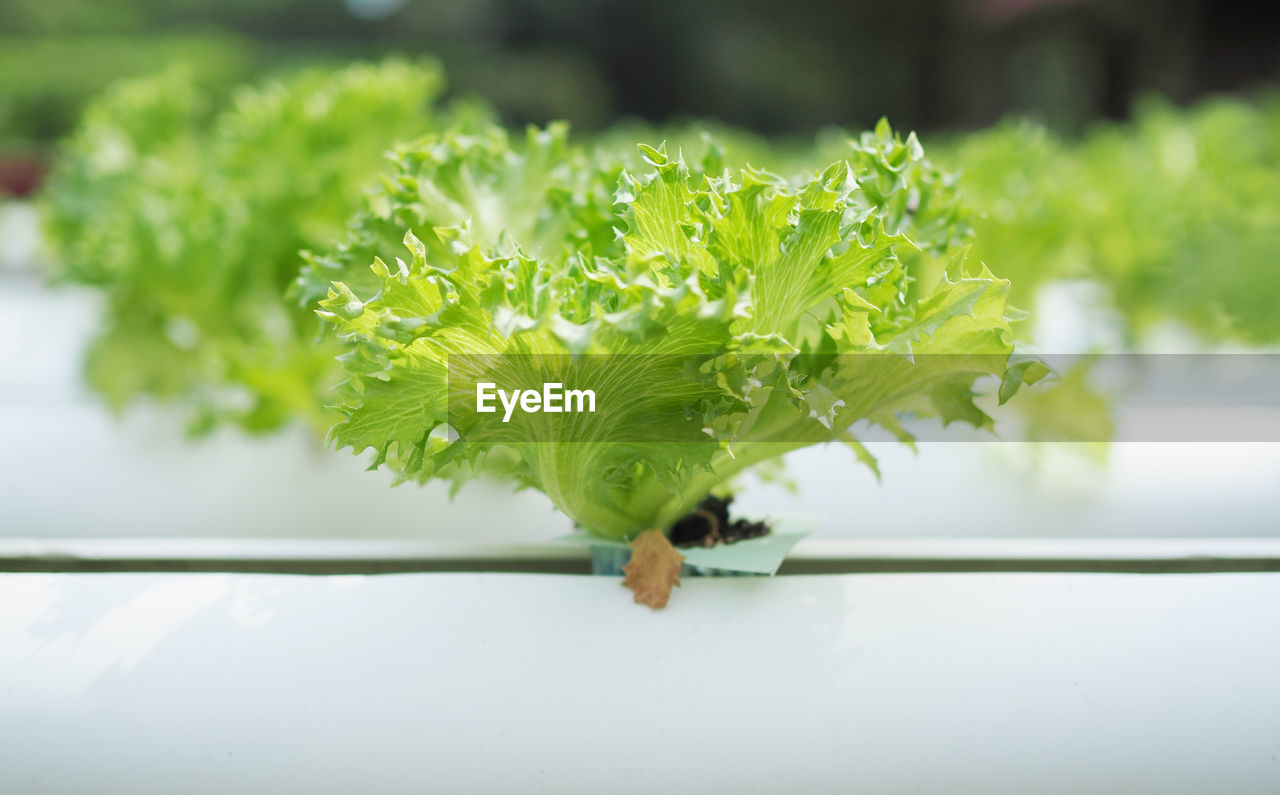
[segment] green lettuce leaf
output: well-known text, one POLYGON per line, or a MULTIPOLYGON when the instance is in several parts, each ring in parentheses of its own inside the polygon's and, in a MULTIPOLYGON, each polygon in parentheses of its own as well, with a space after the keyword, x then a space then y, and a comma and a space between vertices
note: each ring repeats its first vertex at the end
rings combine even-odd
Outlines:
POLYGON ((267 431, 299 418, 320 430, 332 423, 325 397, 337 379, 335 342, 317 342, 318 325, 310 311, 282 300, 301 263, 297 251, 335 238, 362 200, 362 190, 394 142, 441 122, 432 104, 442 85, 435 66, 389 61, 334 70, 313 70, 239 90, 229 100, 204 94, 186 72, 178 70, 122 83, 99 99, 67 142, 41 203, 59 280, 92 285, 105 294, 103 329, 90 350, 87 370, 91 384, 116 408, 146 396, 175 401, 188 408, 194 431, 229 421, 251 431, 267 431))
MULTIPOLYGON (((348 245, 328 269, 345 271, 356 254, 378 245, 369 272, 331 285, 319 313, 348 345, 342 414, 331 435, 338 446, 375 451, 375 464, 387 463, 404 479, 422 480, 462 469, 474 473, 498 452, 510 477, 542 491, 577 524, 600 536, 625 539, 651 527, 666 527, 744 468, 807 445, 839 439, 869 460, 855 432, 874 423, 909 442, 903 419, 926 417, 990 428, 991 420, 975 403, 977 381, 1003 378, 1002 399, 1044 374, 1023 364, 1009 369, 1012 335, 1007 309, 1009 284, 957 253, 931 289, 915 291, 902 255, 921 250, 911 235, 922 231, 927 244, 941 250, 963 234, 963 215, 933 190, 915 137, 902 140, 883 125, 815 176, 794 182, 711 157, 695 168, 663 147, 639 146, 642 167, 623 170, 565 147, 558 156, 573 167, 538 184, 569 183, 539 194, 568 200, 526 204, 483 201, 459 202, 475 190, 451 190, 444 201, 421 202, 424 186, 402 179, 375 196, 356 226, 359 245, 348 245), (497 428, 451 408, 483 378, 524 385, 572 372, 597 391, 609 411, 561 421, 534 420, 497 428), (596 188, 606 175, 617 178, 616 205, 601 204, 596 188), (403 246, 383 247, 400 223, 403 246), (377 233, 361 234, 377 218, 377 233)), ((430 174, 463 173, 489 197, 515 196, 541 154, 535 143, 554 131, 535 131, 520 151, 494 136, 444 139, 400 151, 401 172, 412 172, 422 151, 448 153, 432 161, 430 174)), ((454 183, 432 175, 432 187, 454 183)))

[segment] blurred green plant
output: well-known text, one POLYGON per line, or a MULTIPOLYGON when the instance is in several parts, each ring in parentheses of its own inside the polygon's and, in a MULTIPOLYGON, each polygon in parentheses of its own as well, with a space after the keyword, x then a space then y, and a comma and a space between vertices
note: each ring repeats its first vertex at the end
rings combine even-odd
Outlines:
POLYGON ((58 280, 94 286, 106 296, 103 326, 87 357, 88 381, 116 408, 145 396, 177 401, 191 410, 191 430, 198 432, 228 421, 250 431, 269 431, 298 418, 319 431, 331 424, 326 395, 336 379, 336 345, 317 340, 318 323, 311 311, 283 300, 298 271, 300 248, 317 247, 339 235, 392 144, 443 121, 433 104, 443 84, 435 65, 389 61, 337 69, 314 69, 235 91, 228 101, 200 88, 189 70, 177 69, 117 85, 91 105, 77 131, 67 140, 41 201, 58 280))
POLYGON ((1176 321, 1209 340, 1267 344, 1280 339, 1280 261, 1280 95, 1255 102, 1217 98, 1185 111, 1153 98, 1140 105, 1132 123, 1097 125, 1077 141, 1059 139, 1030 121, 1012 121, 991 130, 960 138, 940 159, 963 171, 962 186, 969 200, 985 212, 976 224, 975 254, 998 265, 1015 284, 1013 302, 1032 307, 1039 287, 1055 279, 1086 278, 1105 285, 1132 338, 1160 323, 1176 321))

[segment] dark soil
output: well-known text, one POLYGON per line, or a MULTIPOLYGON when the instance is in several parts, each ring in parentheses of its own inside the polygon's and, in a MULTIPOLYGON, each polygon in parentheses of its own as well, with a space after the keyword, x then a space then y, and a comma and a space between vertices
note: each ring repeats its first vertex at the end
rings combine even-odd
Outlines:
POLYGON ((673 545, 679 547, 711 547, 721 544, 730 544, 738 541, 766 535, 772 530, 763 522, 740 519, 730 522, 729 507, 733 497, 723 498, 708 496, 692 511, 673 525, 668 537, 673 545))

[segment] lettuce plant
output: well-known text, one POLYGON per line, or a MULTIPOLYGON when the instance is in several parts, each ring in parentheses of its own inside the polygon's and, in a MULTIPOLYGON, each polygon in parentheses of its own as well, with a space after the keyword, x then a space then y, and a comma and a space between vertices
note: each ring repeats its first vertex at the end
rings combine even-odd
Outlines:
POLYGON ((103 326, 87 357, 88 381, 117 408, 145 396, 176 401, 190 410, 193 430, 228 421, 251 431, 267 431, 298 417, 320 430, 332 423, 325 397, 337 379, 336 345, 317 340, 318 324, 310 311, 286 302, 283 295, 298 273, 298 249, 318 246, 338 235, 361 200, 363 187, 395 141, 439 123, 432 103, 442 86, 438 69, 390 60, 382 64, 313 70, 238 91, 227 101, 205 94, 182 70, 122 83, 94 103, 66 145, 44 197, 44 216, 60 280, 94 286, 105 295, 103 326))
POLYGON ((1084 194, 1077 217, 1089 236, 1091 264, 1138 330, 1170 318, 1209 338, 1261 343, 1280 341, 1280 319, 1274 309, 1280 300, 1280 278, 1275 265, 1280 242, 1280 107, 1274 98, 1257 106, 1236 100, 1213 100, 1186 112, 1154 100, 1141 106, 1131 127, 1101 127, 1086 139, 1079 152, 1080 173, 1097 182, 1084 194))
POLYGON ((963 171, 964 192, 983 211, 975 244, 976 254, 997 263, 1015 284, 1015 302, 1031 307, 1037 287, 1052 279, 1087 278, 1106 286, 1133 333, 1173 319, 1209 338, 1264 343, 1280 340, 1280 323, 1273 308, 1280 299, 1274 259, 1280 239, 1280 103, 1274 97, 1255 103, 1217 98, 1185 111, 1154 100, 1141 104, 1132 122, 1096 126, 1078 140, 1064 140, 1030 122, 1013 122, 960 139, 944 158, 963 171))
POLYGON ((513 142, 505 129, 479 118, 456 119, 444 130, 395 147, 392 170, 369 189, 362 208, 349 223, 345 241, 325 252, 303 251, 304 264, 293 288, 293 298, 310 312, 335 281, 366 294, 377 289, 379 281, 368 267, 377 254, 400 249, 407 230, 419 230, 432 258, 442 258, 459 245, 479 246, 490 252, 513 253, 518 244, 526 254, 559 261, 572 252, 604 251, 617 244, 612 222, 612 189, 622 165, 604 151, 596 152, 596 166, 589 169, 585 155, 569 146, 567 125, 555 123, 545 129, 529 128, 521 141, 513 142), (446 242, 430 231, 437 228, 454 228, 456 237, 446 242))
POLYGON ((695 165, 663 147, 640 146, 641 167, 629 170, 562 146, 549 167, 537 131, 522 151, 505 150, 501 139, 428 138, 398 152, 401 173, 373 196, 350 241, 312 271, 343 273, 369 254, 365 272, 332 283, 319 311, 348 345, 342 419, 331 432, 338 446, 375 451, 374 465, 389 464, 404 481, 474 472, 497 453, 506 474, 543 492, 576 523, 601 537, 632 538, 647 528, 667 528, 719 485, 747 467, 812 444, 840 439, 873 464, 857 434, 874 425, 910 442, 904 418, 927 416, 988 428, 992 420, 974 403, 977 380, 999 378, 1001 401, 1046 373, 1038 362, 1013 362, 1009 283, 956 254, 937 283, 916 291, 904 255, 922 248, 946 249, 964 220, 951 203, 952 188, 927 162, 914 135, 902 140, 885 125, 849 145, 849 155, 796 182, 727 161, 717 148, 695 165), (484 381, 526 386, 574 377, 599 395, 600 412, 506 424, 466 408, 484 381), (438 201, 440 185, 469 201, 438 201), (617 180, 611 200, 600 186, 617 180))

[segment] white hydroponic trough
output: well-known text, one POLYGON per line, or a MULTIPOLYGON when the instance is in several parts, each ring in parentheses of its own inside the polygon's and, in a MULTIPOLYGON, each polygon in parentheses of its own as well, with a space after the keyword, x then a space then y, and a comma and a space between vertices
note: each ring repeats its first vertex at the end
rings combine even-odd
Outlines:
MULTIPOLYGON (((55 544, 0 549, 10 573, 0 575, 0 791, 7 792, 768 792, 1273 792, 1280 788, 1280 577, 1276 542, 1080 545, 1002 546, 949 544, 801 545, 799 567, 938 568, 934 573, 874 573, 687 579, 663 612, 635 606, 616 578, 537 573, 417 573, 313 576, 222 572, 88 572, 88 568, 128 568, 119 548, 76 553, 55 544), (970 568, 1089 566, 1117 572, 961 572, 970 568), (1162 566, 1199 573, 1119 574, 1162 566)), ((160 569, 180 561, 173 544, 145 562, 160 569)), ((360 545, 346 549, 345 567, 376 559, 360 545)), ((241 561, 279 560, 282 550, 260 546, 241 561)), ((511 552, 517 567, 563 554, 511 552)), ((186 559, 223 561, 227 551, 204 548, 186 559)), ((296 549, 299 562, 326 556, 296 549)))

